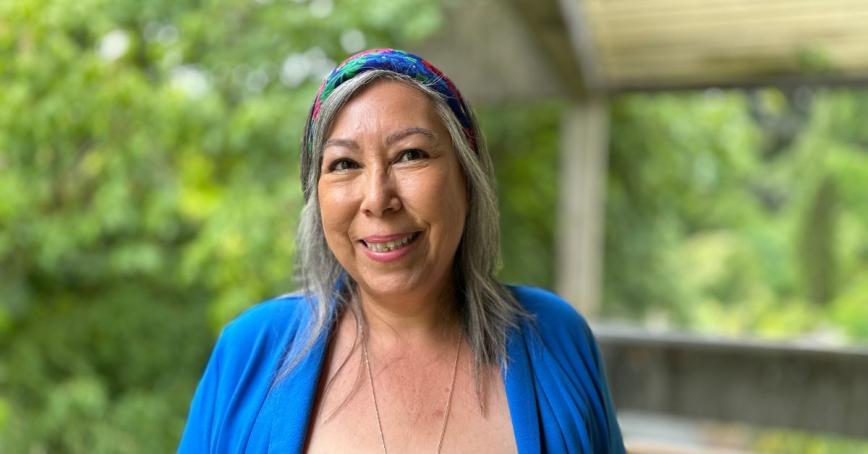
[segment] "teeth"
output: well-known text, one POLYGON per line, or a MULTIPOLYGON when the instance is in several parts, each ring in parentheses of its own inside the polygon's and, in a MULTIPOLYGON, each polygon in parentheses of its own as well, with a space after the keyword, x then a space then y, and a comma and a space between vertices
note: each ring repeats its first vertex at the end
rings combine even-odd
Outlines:
POLYGON ((377 252, 388 252, 399 248, 404 246, 414 239, 415 234, 411 234, 403 238, 387 242, 379 243, 365 242, 365 245, 371 250, 377 252))

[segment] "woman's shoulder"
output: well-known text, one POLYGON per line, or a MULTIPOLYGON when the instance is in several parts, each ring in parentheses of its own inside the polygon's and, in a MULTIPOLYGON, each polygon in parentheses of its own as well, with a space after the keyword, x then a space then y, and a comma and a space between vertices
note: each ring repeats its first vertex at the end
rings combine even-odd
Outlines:
POLYGON ((529 316, 524 333, 529 336, 529 341, 535 343, 540 340, 543 345, 558 345, 558 349, 570 348, 572 352, 579 353, 583 356, 595 354, 596 347, 593 333, 586 319, 571 305, 565 300, 551 291, 539 288, 527 286, 509 286, 517 300, 529 316))
POLYGON ((300 295, 291 294, 273 298, 252 306, 225 325, 218 339, 192 402, 186 429, 178 452, 238 452, 242 451, 272 384, 273 377, 280 364, 287 346, 301 335, 312 310, 306 299, 300 295))
POLYGON ((280 345, 297 336, 299 332, 306 327, 313 310, 309 301, 301 293, 293 293, 280 296, 263 301, 247 309, 231 321, 225 325, 220 336, 220 343, 224 347, 240 353, 249 352, 256 346, 262 347, 280 345))
POLYGON ((262 301, 246 309, 228 323, 225 328, 240 332, 248 333, 252 331, 257 331, 276 328, 281 330, 304 321, 310 316, 311 308, 309 303, 302 293, 289 293, 262 301))

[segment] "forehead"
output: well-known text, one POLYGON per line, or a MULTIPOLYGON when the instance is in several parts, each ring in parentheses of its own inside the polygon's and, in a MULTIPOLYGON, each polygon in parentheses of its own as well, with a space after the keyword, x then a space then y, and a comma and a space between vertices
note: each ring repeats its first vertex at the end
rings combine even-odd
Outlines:
POLYGON ((431 129, 436 133, 447 133, 437 113, 434 104, 425 93, 403 82, 391 80, 378 80, 356 92, 337 114, 327 137, 375 128, 378 130, 383 129, 414 127, 425 127, 431 129))

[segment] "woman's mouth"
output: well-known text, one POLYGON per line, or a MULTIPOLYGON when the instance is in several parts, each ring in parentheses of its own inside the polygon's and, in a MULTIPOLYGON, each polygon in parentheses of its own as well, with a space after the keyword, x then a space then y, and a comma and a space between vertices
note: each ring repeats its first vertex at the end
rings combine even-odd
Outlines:
POLYGON ((371 240, 373 239, 362 240, 362 242, 368 250, 379 253, 391 252, 405 247, 417 239, 420 233, 421 232, 414 232, 401 237, 385 241, 371 240))

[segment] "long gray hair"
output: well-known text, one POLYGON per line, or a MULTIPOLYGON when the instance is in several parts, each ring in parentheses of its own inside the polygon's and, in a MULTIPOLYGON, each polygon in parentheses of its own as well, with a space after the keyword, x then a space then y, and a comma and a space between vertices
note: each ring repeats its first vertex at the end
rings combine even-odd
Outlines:
POLYGON ((457 118, 441 95, 424 84, 400 73, 378 69, 362 73, 338 86, 322 104, 317 119, 308 127, 313 129, 312 134, 305 134, 301 149, 301 174, 305 203, 301 217, 297 240, 297 277, 307 300, 315 306, 307 337, 308 344, 289 356, 279 376, 285 375, 332 324, 337 316, 345 310, 351 310, 356 316, 359 332, 365 337, 366 326, 355 298, 355 284, 328 247, 323 230, 317 188, 321 172, 323 145, 338 114, 346 103, 364 87, 381 80, 392 80, 407 84, 423 93, 429 98, 448 131, 466 181, 469 203, 465 227, 453 264, 453 282, 461 328, 474 354, 475 375, 478 379, 481 368, 488 365, 506 366, 507 333, 526 313, 507 288, 496 280, 495 276, 499 263, 499 217, 493 177, 493 166, 475 117, 471 110, 472 136, 476 138, 474 150, 457 118))

